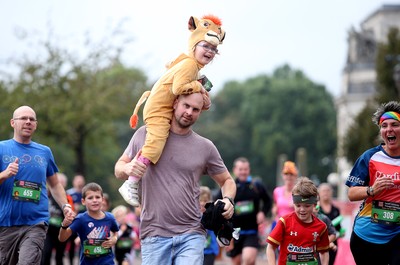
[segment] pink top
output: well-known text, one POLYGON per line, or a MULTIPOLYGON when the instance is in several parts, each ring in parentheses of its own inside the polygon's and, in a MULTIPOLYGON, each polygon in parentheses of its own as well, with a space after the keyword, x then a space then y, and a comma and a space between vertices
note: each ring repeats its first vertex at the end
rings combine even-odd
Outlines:
POLYGON ((294 210, 292 198, 292 196, 290 192, 289 196, 285 196, 285 186, 279 186, 274 189, 273 194, 274 204, 275 202, 277 210, 276 215, 276 220, 277 220, 282 216, 286 215, 293 212, 294 210))

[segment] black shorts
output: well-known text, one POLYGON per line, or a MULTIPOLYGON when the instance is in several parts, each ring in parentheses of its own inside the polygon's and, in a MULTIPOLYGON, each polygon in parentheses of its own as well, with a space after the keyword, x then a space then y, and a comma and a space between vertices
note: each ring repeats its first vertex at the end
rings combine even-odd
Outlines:
POLYGON ((234 240, 234 247, 231 251, 227 252, 227 256, 231 257, 232 258, 242 253, 242 249, 245 247, 248 247, 259 248, 259 238, 257 234, 251 234, 249 235, 240 235, 238 240, 234 240))
POLYGON ((351 235, 350 244, 350 248, 354 258, 356 264, 372 264, 377 265, 396 264, 400 264, 400 257, 398 248, 400 244, 400 234, 396 235, 392 240, 385 244, 376 244, 366 241, 361 238, 353 231, 351 235))

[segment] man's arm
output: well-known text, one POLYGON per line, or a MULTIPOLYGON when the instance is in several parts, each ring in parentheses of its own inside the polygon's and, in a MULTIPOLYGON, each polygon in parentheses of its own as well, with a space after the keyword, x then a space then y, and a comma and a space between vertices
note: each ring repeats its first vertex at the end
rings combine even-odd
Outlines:
POLYGON ((55 200, 62 209, 64 216, 68 217, 75 216, 75 214, 71 207, 68 203, 67 196, 64 188, 58 179, 57 174, 55 174, 47 178, 48 185, 50 190, 51 194, 55 200))
POLYGON ((225 204, 223 216, 224 218, 229 219, 232 217, 234 210, 234 206, 233 202, 236 195, 236 184, 232 177, 228 171, 223 172, 223 173, 212 176, 212 177, 216 183, 220 186, 222 193, 222 200, 225 204))

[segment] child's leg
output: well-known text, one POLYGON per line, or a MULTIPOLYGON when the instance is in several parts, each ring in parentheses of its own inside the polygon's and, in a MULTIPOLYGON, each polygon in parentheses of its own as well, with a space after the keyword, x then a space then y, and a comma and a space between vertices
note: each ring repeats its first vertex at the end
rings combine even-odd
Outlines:
MULTIPOLYGON (((153 118, 145 120, 146 124, 146 137, 144 145, 142 148, 142 153, 137 159, 147 166, 152 162, 156 164, 161 155, 162 151, 164 147, 169 134, 170 126, 170 119, 162 117, 161 118, 155 117, 157 118, 153 118)), ((135 176, 130 176, 119 189, 119 191, 122 196, 127 203, 133 206, 139 206, 138 183, 141 177, 135 176)))
MULTIPOLYGON (((138 183, 140 179, 140 177, 136 176, 129 176, 128 179, 124 183, 119 189, 119 191, 122 196, 127 203, 131 205, 136 207, 140 205, 139 200, 138 187, 138 183)), ((147 166, 150 164, 150 160, 145 157, 141 155, 138 157, 138 161, 142 162, 143 163, 147 166)))
POLYGON ((170 125, 170 119, 162 117, 157 117, 146 120, 146 137, 145 142, 142 148, 142 156, 149 159, 153 164, 157 163, 161 155, 169 135, 170 125))
MULTIPOLYGON (((146 165, 147 167, 151 162, 151 161, 145 157, 141 155, 138 157, 138 161, 139 161, 146 165)), ((130 176, 129 175, 128 180, 132 181, 137 182, 140 180, 140 177, 134 176, 130 176)))

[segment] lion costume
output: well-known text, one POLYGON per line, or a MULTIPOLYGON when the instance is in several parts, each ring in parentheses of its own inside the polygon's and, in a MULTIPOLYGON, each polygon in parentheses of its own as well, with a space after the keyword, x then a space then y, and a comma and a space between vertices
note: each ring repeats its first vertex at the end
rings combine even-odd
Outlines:
MULTIPOLYGON (((189 53, 178 56, 167 68, 166 72, 155 84, 151 90, 144 92, 137 104, 130 120, 130 124, 132 128, 136 127, 138 120, 137 115, 140 105, 147 99, 143 112, 143 117, 147 131, 145 143, 143 147, 141 156, 148 159, 147 164, 150 162, 155 163, 159 160, 169 134, 170 127, 170 123, 173 113, 173 104, 178 95, 196 93, 202 91, 202 86, 199 80, 199 72, 204 66, 195 59, 194 52, 196 45, 201 41, 205 41, 215 46, 221 45, 225 37, 225 31, 220 28, 222 24, 219 18, 209 15, 198 19, 192 16, 189 20, 188 25, 188 29, 192 32, 189 39, 189 53)), ((209 97, 206 93, 204 96, 209 97)))

